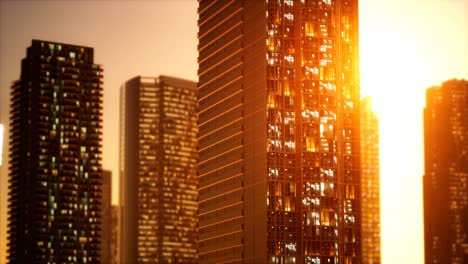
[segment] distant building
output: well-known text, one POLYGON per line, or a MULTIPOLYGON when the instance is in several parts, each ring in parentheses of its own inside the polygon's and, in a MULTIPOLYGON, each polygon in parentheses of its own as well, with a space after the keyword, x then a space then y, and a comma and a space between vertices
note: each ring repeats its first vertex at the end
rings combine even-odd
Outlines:
POLYGON ((360 111, 360 133, 361 155, 361 181, 362 203, 362 263, 371 264, 381 263, 380 222, 380 177, 379 154, 379 125, 377 115, 372 109, 371 97, 366 97, 361 100, 360 111))
POLYGON ((197 209, 196 170, 197 161, 196 152, 197 116, 196 83, 173 77, 161 76, 157 78, 149 77, 136 77, 123 84, 121 92, 121 183, 121 202, 122 210, 121 255, 122 263, 166 263, 170 262, 189 263, 197 261, 196 236, 197 223, 196 218, 197 209))
POLYGON ((358 0, 308 0, 218 1, 200 0, 198 9, 199 19, 198 45, 199 155, 199 205, 198 246, 200 263, 361 263, 361 201, 359 143, 358 20, 358 0))
POLYGON ((111 251, 110 262, 108 262, 112 264, 116 264, 120 263, 120 247, 119 245, 120 241, 119 237, 120 233, 120 223, 119 225, 120 213, 121 207, 117 205, 113 205, 111 209, 112 224, 111 235, 111 241, 110 245, 111 251))
POLYGON ((102 175, 102 214, 101 241, 101 258, 103 264, 110 264, 110 261, 112 254, 111 250, 113 226, 111 196, 112 198, 112 172, 108 170, 103 170, 102 175))
POLYGON ((430 87, 426 93, 426 106, 424 112, 425 173, 423 178, 424 210, 425 263, 448 263, 457 264, 468 263, 468 80, 451 80, 443 83, 441 87, 430 87))
POLYGON ((93 62, 93 48, 38 40, 33 40, 22 63, 20 79, 13 84, 11 89, 10 136, 9 224, 8 229, 8 263, 100 263, 101 185, 101 171, 102 103, 103 90, 102 85, 102 68, 93 62))

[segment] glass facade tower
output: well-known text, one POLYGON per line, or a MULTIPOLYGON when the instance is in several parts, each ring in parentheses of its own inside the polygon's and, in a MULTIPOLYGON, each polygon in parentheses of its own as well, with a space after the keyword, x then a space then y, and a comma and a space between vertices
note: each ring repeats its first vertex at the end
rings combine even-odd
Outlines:
POLYGON ((362 207, 362 257, 363 263, 374 264, 381 263, 380 223, 380 178, 379 145, 379 125, 377 115, 372 109, 372 102, 370 97, 366 97, 361 100, 360 111, 360 117, 361 171, 362 207))
POLYGON ((10 153, 8 249, 8 263, 100 263, 101 187, 101 170, 102 88, 102 68, 93 62, 93 48, 37 40, 33 40, 31 45, 27 50, 27 56, 22 61, 21 78, 12 85, 11 93, 10 132, 10 153))
POLYGON ((426 92, 426 105, 424 112, 425 173, 423 178, 424 214, 425 263, 450 263, 459 264, 468 262, 468 80, 451 80, 442 84, 442 86, 429 88, 426 92))
POLYGON ((203 1, 199 1, 199 80, 198 89, 199 111, 199 262, 296 263, 358 263, 361 259, 361 224, 359 142, 358 25, 357 1, 297 0, 235 1, 203 1))
POLYGON ((192 263, 197 261, 196 238, 196 224, 197 200, 196 179, 197 157, 196 152, 197 116, 196 83, 173 77, 161 76, 157 78, 149 77, 136 77, 126 82, 121 88, 121 172, 120 193, 122 210, 121 255, 121 263, 192 263))

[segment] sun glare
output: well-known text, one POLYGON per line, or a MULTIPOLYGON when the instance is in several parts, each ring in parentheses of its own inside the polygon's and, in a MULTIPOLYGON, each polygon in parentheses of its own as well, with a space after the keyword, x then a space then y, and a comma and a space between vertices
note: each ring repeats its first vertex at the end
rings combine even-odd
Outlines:
POLYGON ((415 92, 422 83, 422 77, 424 65, 423 59, 417 48, 417 44, 405 36, 386 32, 382 33, 363 32, 361 36, 361 69, 360 67, 362 95, 371 95, 373 98, 375 110, 380 113, 391 111, 394 113, 399 110, 395 106, 402 103, 407 103, 408 98, 410 100, 414 99, 415 92))
MULTIPOLYGON (((401 242, 402 234, 411 233, 411 228, 422 228, 420 224, 422 213, 413 210, 421 207, 422 190, 413 188, 421 185, 423 150, 422 143, 422 111, 424 104, 424 79, 425 65, 421 51, 416 40, 400 32, 394 32, 387 30, 374 31, 374 32, 362 30, 360 34, 360 64, 361 94, 371 96, 374 110, 378 113, 380 135, 381 207, 386 209, 381 211, 382 248, 385 249, 385 244, 397 244, 401 242), (419 216, 411 218, 411 223, 407 220, 403 220, 402 215, 414 215, 419 216), (400 228, 397 232, 386 232, 400 228)), ((422 251, 419 239, 409 242, 422 251)), ((393 252, 391 258, 399 259, 393 252)), ((382 254, 384 258, 387 252, 383 249, 382 254)), ((412 252, 413 257, 417 260, 417 255, 412 252)), ((399 252, 403 255, 412 253, 399 252)), ((416 232, 422 233, 422 229, 416 232)))

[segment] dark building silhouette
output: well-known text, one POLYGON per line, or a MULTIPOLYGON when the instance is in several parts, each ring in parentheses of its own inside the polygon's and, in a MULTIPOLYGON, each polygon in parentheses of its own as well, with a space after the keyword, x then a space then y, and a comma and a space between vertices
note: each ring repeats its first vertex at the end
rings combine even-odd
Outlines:
POLYGON ((112 249, 111 248, 113 242, 112 237, 113 228, 112 205, 112 172, 108 170, 102 170, 102 214, 102 224, 101 231, 102 229, 101 238, 101 258, 103 264, 111 264, 112 249))
POLYGON ((361 263, 361 227, 359 135, 358 32, 357 0, 319 0, 216 1, 200 0, 198 9, 199 19, 198 97, 199 105, 199 168, 198 172, 199 188, 199 235, 198 239, 199 259, 200 263, 229 262, 262 263, 361 263))
POLYGON ((10 136, 10 158, 8 246, 8 263, 100 263, 101 187, 101 174, 102 84, 102 68, 93 62, 93 48, 38 40, 33 40, 22 63, 20 79, 13 84, 11 89, 10 136))
POLYGON ((362 263, 373 264, 381 263, 380 222, 380 176, 379 153, 379 125, 377 115, 372 109, 372 102, 370 97, 366 97, 361 100, 360 111, 360 117, 361 170, 362 211, 362 263))
POLYGON ((451 80, 445 82, 439 87, 431 87, 426 92, 426 106, 424 110, 425 173, 423 178, 424 210, 425 263, 445 263, 460 264, 468 262, 468 80, 451 80))
POLYGON ((197 158, 196 154, 197 114, 196 83, 174 77, 161 76, 157 77, 136 77, 128 81, 122 86, 121 95, 121 200, 122 212, 121 255, 122 263, 191 263, 197 261, 196 238, 197 187, 196 182, 197 158))

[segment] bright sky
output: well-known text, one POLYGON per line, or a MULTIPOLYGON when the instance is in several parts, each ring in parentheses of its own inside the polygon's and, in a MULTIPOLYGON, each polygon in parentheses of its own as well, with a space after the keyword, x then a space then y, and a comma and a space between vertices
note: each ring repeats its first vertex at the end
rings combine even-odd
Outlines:
MULTIPOLYGON (((422 112, 424 105, 424 89, 454 77, 468 79, 468 0, 360 0, 361 84, 363 94, 373 96, 373 103, 379 115, 381 128, 382 242, 383 263, 423 263, 422 188, 423 163, 422 112)), ((10 83, 20 77, 20 62, 33 38, 95 47, 95 62, 104 65, 104 137, 103 162, 104 168, 112 170, 115 181, 118 175, 118 150, 119 88, 124 81, 137 75, 156 76, 162 74, 197 80, 197 0, 126 2, 122 1, 75 2, 43 1, 9 1, 1 0, 0 8, 0 121, 5 122, 8 116, 8 103, 10 83)), ((5 252, 6 190, 6 166, 2 166, 0 182, 0 263, 4 263, 5 252)), ((118 201, 114 192, 113 203, 118 201)))
POLYGON ((380 121, 381 159, 381 205, 382 255, 383 263, 424 263, 422 192, 422 176, 424 172, 423 139, 423 122, 422 113, 425 103, 425 89, 433 85, 440 85, 443 81, 453 78, 468 78, 468 0, 360 0, 360 29, 361 93, 372 95, 374 108, 378 113, 380 121))

